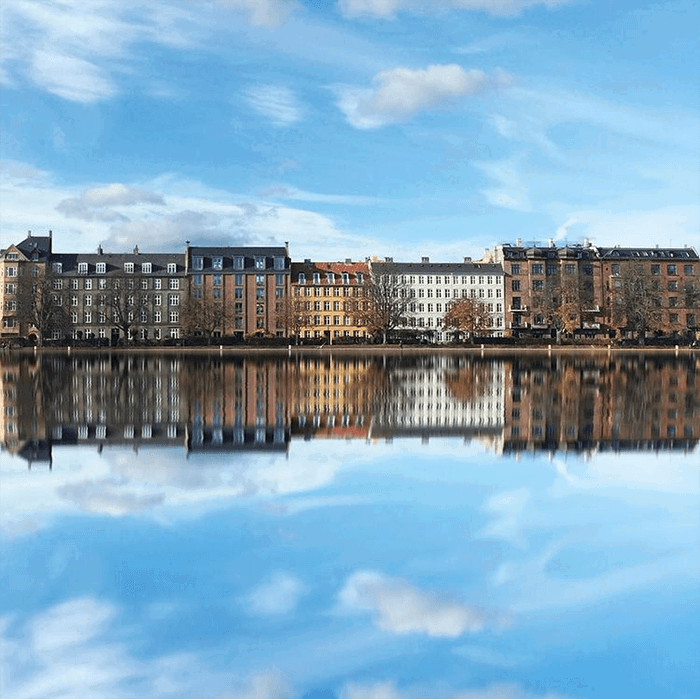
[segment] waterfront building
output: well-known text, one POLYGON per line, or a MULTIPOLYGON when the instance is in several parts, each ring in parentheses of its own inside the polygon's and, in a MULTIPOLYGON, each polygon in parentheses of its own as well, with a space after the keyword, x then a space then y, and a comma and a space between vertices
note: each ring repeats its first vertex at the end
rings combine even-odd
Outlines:
POLYGON ((369 265, 365 262, 354 262, 348 259, 343 262, 323 262, 307 259, 300 263, 292 263, 291 286, 291 307, 287 310, 291 316, 288 331, 289 337, 296 334, 305 339, 324 339, 328 342, 367 338, 367 328, 357 320, 355 311, 357 303, 363 296, 366 282, 369 278, 369 265))
POLYGON ((397 327, 399 331, 420 335, 426 339, 442 344, 455 339, 455 333, 444 326, 443 319, 451 303, 468 297, 482 303, 487 313, 489 326, 486 334, 493 337, 503 337, 505 325, 504 274, 501 264, 489 262, 472 262, 468 257, 461 263, 430 262, 429 257, 423 257, 420 263, 395 263, 392 258, 387 258, 382 262, 375 261, 370 264, 372 275, 391 275, 395 283, 396 293, 407 298, 405 313, 397 327))

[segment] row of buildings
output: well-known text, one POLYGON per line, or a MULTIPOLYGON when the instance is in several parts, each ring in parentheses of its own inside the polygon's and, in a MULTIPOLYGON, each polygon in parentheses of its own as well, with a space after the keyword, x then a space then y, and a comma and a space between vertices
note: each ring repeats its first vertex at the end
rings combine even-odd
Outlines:
POLYGON ((292 439, 378 439, 447 437, 481 441, 500 454, 533 451, 588 453, 597 451, 694 450, 700 435, 700 406, 697 382, 699 359, 690 352, 674 358, 643 353, 558 356, 522 356, 516 352, 496 361, 459 354, 415 354, 401 358, 363 352, 344 353, 338 358, 309 351, 290 358, 183 355, 165 352, 42 354, 0 356, 0 448, 31 461, 49 460, 51 448, 60 445, 155 447, 183 447, 192 452, 286 451, 292 439))
POLYGON ((587 243, 557 247, 553 241, 545 245, 502 244, 486 252, 481 260, 466 258, 460 263, 435 262, 426 257, 415 263, 396 262, 390 258, 340 262, 292 261, 288 245, 261 247, 199 247, 188 243, 182 253, 108 253, 100 247, 94 254, 53 252, 53 237, 30 235, 0 252, 1 339, 25 338, 35 342, 81 340, 157 342, 195 336, 245 339, 256 335, 331 341, 355 341, 389 331, 402 338, 411 336, 440 343, 455 339, 454 328, 445 327, 444 318, 451 304, 469 298, 484 309, 486 320, 478 334, 499 337, 558 333, 621 336, 630 333, 696 336, 700 314, 700 261, 694 248, 638 248, 600 247, 587 243))

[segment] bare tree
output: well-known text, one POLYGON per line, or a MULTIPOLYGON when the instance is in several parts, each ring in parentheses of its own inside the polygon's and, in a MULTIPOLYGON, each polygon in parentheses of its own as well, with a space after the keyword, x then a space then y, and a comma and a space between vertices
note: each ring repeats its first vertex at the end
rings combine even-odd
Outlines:
POLYGON ((212 343, 214 335, 217 331, 223 334, 232 316, 231 310, 223 303, 223 299, 209 298, 194 298, 190 295, 180 307, 180 319, 184 332, 188 336, 195 336, 199 335, 207 337, 208 345, 212 343))
POLYGON ((476 299, 468 298, 464 298, 451 302, 443 319, 443 325, 447 328, 454 330, 459 334, 463 333, 467 335, 473 344, 475 335, 489 327, 490 317, 486 310, 485 305, 476 299))
POLYGON ((654 278, 649 269, 645 265, 632 263, 622 267, 620 275, 614 278, 609 300, 608 317, 609 324, 618 331, 625 330, 635 332, 639 343, 644 344, 647 331, 661 330, 663 326, 659 280, 654 278))
POLYGON ((146 292, 138 288, 133 275, 124 274, 112 276, 112 288, 108 293, 108 308, 111 314, 113 326, 119 330, 128 344, 132 339, 134 327, 140 322, 140 311, 147 296, 146 292))
POLYGON ((365 326, 370 334, 375 335, 381 334, 384 344, 392 330, 406 324, 406 318, 411 300, 406 282, 395 266, 389 263, 382 263, 372 267, 369 278, 364 286, 363 294, 353 300, 351 310, 355 318, 355 325, 365 326))
POLYGON ((560 278, 557 274, 548 277, 541 288, 533 293, 532 297, 533 313, 543 316, 546 324, 555 331, 557 343, 561 343, 561 332, 571 335, 580 326, 583 309, 580 281, 577 276, 569 275, 560 278))
POLYGON ((64 280, 58 275, 48 270, 39 269, 36 275, 28 273, 30 269, 25 269, 17 284, 17 299, 16 316, 21 326, 26 326, 28 336, 35 332, 40 346, 55 333, 62 337, 66 335, 70 326, 69 317, 66 307, 66 292, 64 288, 64 280))
POLYGON ((295 344, 298 344, 300 335, 303 328, 309 326, 311 321, 310 310, 310 302, 301 297, 287 297, 276 302, 276 310, 277 324, 284 329, 286 337, 295 337, 295 344))

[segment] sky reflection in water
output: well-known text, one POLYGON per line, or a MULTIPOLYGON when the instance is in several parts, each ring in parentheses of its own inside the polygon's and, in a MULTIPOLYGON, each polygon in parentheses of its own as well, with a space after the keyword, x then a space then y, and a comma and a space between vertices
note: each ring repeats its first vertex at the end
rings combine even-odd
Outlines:
POLYGON ((175 447, 61 446, 53 449, 52 470, 2 452, 3 697, 7 699, 50 697, 211 697, 219 699, 351 699, 637 697, 697 697, 699 505, 696 451, 600 453, 589 456, 534 453, 517 458, 498 455, 488 442, 443 437, 430 439, 346 440, 292 438, 285 452, 197 452, 175 447))

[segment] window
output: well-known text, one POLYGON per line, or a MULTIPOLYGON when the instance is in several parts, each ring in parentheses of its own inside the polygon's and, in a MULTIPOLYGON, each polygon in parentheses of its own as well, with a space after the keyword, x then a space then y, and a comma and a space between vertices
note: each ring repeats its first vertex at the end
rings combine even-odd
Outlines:
POLYGON ((92 306, 92 296, 90 295, 86 295, 84 298, 84 305, 87 306, 92 306))
POLYGON ((96 273, 99 274, 105 274, 106 272, 106 263, 102 262, 96 264, 96 273))
POLYGON ((265 309, 264 304, 260 303, 259 303, 257 304, 256 305, 256 314, 257 314, 261 315, 265 313, 265 309))
POLYGON ((255 259, 255 268, 258 269, 265 269, 266 265, 266 261, 264 256, 256 256, 255 259))
POLYGON ((546 274, 549 276, 555 275, 557 272, 557 265, 555 264, 547 264, 546 270, 546 274))
POLYGON ((234 269, 236 269, 240 270, 244 269, 244 257, 240 256, 237 256, 233 258, 233 263, 234 269))
POLYGON ((79 289, 79 279, 72 279, 71 282, 71 288, 75 290, 79 289))
POLYGON ((92 289, 92 279, 88 278, 89 279, 85 279, 84 283, 84 287, 87 291, 88 290, 92 289))
POLYGON ((155 323, 159 323, 162 322, 162 316, 161 311, 154 311, 154 315, 153 318, 155 323))
POLYGON ((613 276, 619 276, 620 274, 620 265, 616 263, 617 264, 612 264, 611 268, 611 272, 613 276))
POLYGON ((277 270, 283 270, 285 265, 284 266, 285 258, 283 257, 275 257, 274 260, 274 269, 277 270))
POLYGON ((61 290, 63 287, 63 283, 61 279, 54 279, 53 282, 53 289, 56 290, 61 290))
POLYGON ((694 269, 693 265, 684 265, 684 275, 689 276, 694 274, 694 269))
POLYGON ((587 263, 582 266, 582 270, 584 275, 592 275, 593 272, 593 268, 591 264, 587 263))
POLYGON ((61 274, 63 270, 62 269, 62 263, 58 262, 54 262, 52 265, 52 269, 54 273, 59 274, 61 274))
POLYGON ((667 283, 667 287, 669 291, 677 291, 678 289, 678 282, 675 280, 669 280, 667 283))
POLYGON ((670 264, 668 265, 667 266, 667 274, 670 275, 677 275, 677 265, 675 264, 670 264))
POLYGON ((179 295, 175 294, 170 294, 168 298, 168 302, 170 306, 175 306, 179 305, 179 295))
POLYGON ((511 274, 515 275, 519 275, 520 273, 520 264, 516 263, 512 263, 511 266, 511 274))
POLYGON ((161 295, 155 295, 154 298, 154 305, 156 306, 160 306, 162 302, 162 298, 161 295))
POLYGON ((275 281, 277 286, 283 286, 285 281, 285 275, 283 274, 277 274, 275 277, 275 281))
POLYGON ((84 314, 84 323, 87 324, 91 324, 92 322, 92 315, 90 311, 85 311, 84 314))
POLYGON ((192 269, 197 271, 201 271, 203 268, 203 257, 201 256, 193 256, 192 261, 192 269))
POLYGON ((317 285, 320 284, 320 273, 313 273, 313 284, 317 285))
POLYGON ((299 273, 298 276, 298 284, 302 285, 306 283, 306 275, 303 273, 299 273))
POLYGON ((179 321, 179 313, 176 311, 170 311, 169 314, 169 323, 178 323, 179 321))
POLYGON ((71 295, 71 306, 77 306, 78 304, 78 297, 77 295, 73 295, 72 297, 71 295))
POLYGON ((520 283, 521 285, 520 280, 512 280, 511 284, 512 290, 513 291, 520 291, 521 288, 520 283))
POLYGON ((212 259, 212 269, 217 270, 222 270, 223 266, 223 257, 221 256, 214 256, 212 259))
POLYGON ((220 274, 216 274, 212 275, 212 282, 213 286, 218 287, 222 286, 222 275, 220 274))
MULTIPOLYGON (((179 328, 173 327, 172 326, 169 330, 169 334, 171 339, 178 339, 180 335, 180 333, 179 328)), ((169 437, 172 430, 173 431, 171 428, 175 428, 176 430, 176 425, 169 425, 168 427, 169 437)), ((176 322, 178 321, 173 321, 176 322)))
POLYGON ((358 272, 357 274, 356 272, 356 282, 358 285, 362 285, 364 282, 364 278, 362 273, 358 272))
POLYGON ((171 278, 169 281, 169 289, 179 289, 179 282, 180 280, 176 278, 171 278))
POLYGON ((203 275, 201 274, 197 274, 193 275, 193 285, 196 286, 201 286, 203 282, 203 275))
POLYGON ((264 287, 259 287, 257 288, 256 289, 256 298, 261 299, 265 298, 265 291, 264 287))
POLYGON ((149 274, 152 272, 152 263, 148 262, 144 263, 142 263, 141 269, 143 274, 144 273, 149 274))
POLYGON ((543 273, 543 265, 538 263, 532 265, 531 270, 532 274, 535 275, 542 275, 543 273))
POLYGON ((656 264, 652 264, 651 267, 651 273, 654 275, 659 275, 660 273, 660 265, 656 264))
POLYGON ((326 279, 327 283, 331 285, 335 283, 335 275, 332 273, 327 273, 326 275, 326 279))
POLYGON ((238 299, 242 299, 243 297, 243 288, 241 287, 236 287, 234 291, 234 298, 238 299))
POLYGON ((160 290, 162 287, 162 280, 160 279, 154 279, 153 284, 153 288, 156 290, 160 290))
POLYGON ((349 274, 347 273, 342 273, 342 284, 344 285, 348 285, 349 283, 349 274))
POLYGON ((566 264, 565 267, 565 273, 568 274, 573 274, 575 271, 575 265, 573 264, 566 264))
POLYGON ((177 264, 175 263, 168 263, 167 266, 167 273, 169 274, 173 274, 177 273, 177 264))
POLYGON ((532 286, 533 290, 538 291, 540 291, 544 289, 544 284, 543 280, 533 280, 532 286))
POLYGON ((17 275, 17 267, 11 266, 12 267, 7 267, 5 271, 5 275, 8 277, 16 277, 17 275))
POLYGON ((124 272, 127 273, 133 273, 134 271, 134 263, 132 262, 128 262, 124 263, 124 272))
POLYGON ((695 318, 695 314, 691 313, 687 313, 689 314, 686 314, 686 325, 689 327, 695 327, 696 323, 695 318))
POLYGON ((212 291, 212 298, 218 299, 222 298, 222 289, 220 288, 214 288, 212 291))
POLYGON ((679 321, 679 314, 677 313, 670 313, 669 316, 669 320, 671 324, 677 324, 679 321))

